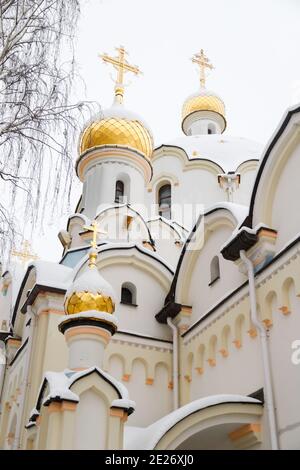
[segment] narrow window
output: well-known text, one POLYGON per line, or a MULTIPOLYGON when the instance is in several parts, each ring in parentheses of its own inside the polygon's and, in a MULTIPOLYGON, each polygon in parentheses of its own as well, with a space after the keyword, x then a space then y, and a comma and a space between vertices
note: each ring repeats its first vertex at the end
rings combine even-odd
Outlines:
POLYGON ((159 210, 159 215, 164 217, 167 219, 171 219, 171 185, 169 184, 164 184, 159 190, 158 196, 159 210))
POLYGON ((208 127, 208 134, 214 134, 216 133, 216 129, 214 125, 213 124, 209 124, 208 127))
POLYGON ((128 305, 136 306, 136 289, 134 285, 130 283, 125 283, 122 285, 121 292, 121 303, 128 305))
POLYGON ((124 192, 124 183, 120 180, 119 179, 116 183, 115 192, 115 202, 117 203, 121 203, 123 202, 124 192))
POLYGON ((220 278, 220 271, 219 260, 218 256, 215 256, 212 260, 210 266, 210 271, 211 279, 209 285, 211 285, 217 280, 220 278))

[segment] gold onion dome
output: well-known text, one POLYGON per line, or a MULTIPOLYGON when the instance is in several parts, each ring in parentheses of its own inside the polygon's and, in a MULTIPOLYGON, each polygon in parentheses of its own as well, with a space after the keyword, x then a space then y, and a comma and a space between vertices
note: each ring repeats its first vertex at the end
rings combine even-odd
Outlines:
POLYGON ((186 99, 183 105, 182 112, 182 118, 185 119, 186 117, 194 112, 201 111, 212 111, 217 113, 221 115, 225 121, 225 107, 224 103, 221 98, 214 93, 210 91, 205 88, 201 88, 198 92, 191 95, 186 99))
POLYGON ((204 113, 216 113, 219 117, 215 116, 217 122, 218 120, 223 133, 226 127, 225 106, 223 100, 216 94, 206 88, 206 71, 214 68, 207 57, 202 48, 199 53, 194 54, 192 58, 192 62, 199 66, 200 72, 200 89, 195 93, 189 96, 185 101, 182 108, 182 128, 186 134, 186 130, 185 128, 187 123, 199 119, 199 113, 201 113, 203 118, 209 117, 204 113))
POLYGON ((111 145, 121 147, 129 147, 141 153, 148 159, 151 157, 153 150, 153 140, 151 132, 148 127, 138 115, 127 110, 121 104, 115 103, 111 108, 103 112, 99 119, 95 119, 82 133, 80 144, 80 154, 92 148, 107 145, 111 145))
POLYGON ((96 266, 97 253, 95 249, 91 248, 89 255, 89 268, 74 281, 66 293, 64 306, 66 315, 70 315, 90 311, 106 312, 107 313, 113 314, 115 309, 115 295, 113 290, 109 283, 101 276, 96 266))

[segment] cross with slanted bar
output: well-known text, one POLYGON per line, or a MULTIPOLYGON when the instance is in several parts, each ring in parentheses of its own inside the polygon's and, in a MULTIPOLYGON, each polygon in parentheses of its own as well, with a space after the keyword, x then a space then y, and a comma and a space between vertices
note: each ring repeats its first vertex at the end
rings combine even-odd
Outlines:
POLYGON ((202 88, 205 88, 206 78, 206 69, 210 69, 211 70, 214 68, 207 57, 205 56, 203 48, 202 50, 201 48, 200 53, 194 54, 195 55, 191 58, 192 62, 197 64, 200 68, 200 83, 202 88))
POLYGON ((97 238, 98 234, 107 234, 107 232, 99 230, 99 224, 94 220, 91 224, 90 226, 83 226, 84 229, 92 232, 93 234, 92 238, 91 245, 93 248, 97 248, 97 238))
POLYGON ((28 240, 23 241, 23 245, 22 250, 18 251, 14 250, 12 250, 11 254, 14 256, 18 257, 21 261, 24 266, 29 260, 37 260, 38 258, 37 254, 31 253, 31 246, 28 240))
POLYGON ((118 48, 115 49, 118 51, 118 57, 112 57, 105 53, 100 55, 103 61, 112 65, 116 69, 118 73, 115 82, 116 83, 115 90, 115 95, 121 97, 121 102, 123 97, 124 91, 124 74, 127 72, 131 72, 137 75, 142 73, 138 67, 130 64, 126 61, 125 56, 127 52, 122 45, 118 48))

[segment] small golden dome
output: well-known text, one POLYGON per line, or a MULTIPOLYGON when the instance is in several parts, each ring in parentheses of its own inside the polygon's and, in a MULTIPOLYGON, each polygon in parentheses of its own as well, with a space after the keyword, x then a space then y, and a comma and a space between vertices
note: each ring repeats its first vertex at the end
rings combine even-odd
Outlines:
POLYGON ((84 131, 81 138, 80 149, 81 154, 91 148, 104 145, 115 145, 123 147, 130 147, 142 153, 145 157, 150 158, 153 151, 153 139, 151 133, 146 126, 138 116, 125 110, 121 105, 114 105, 111 109, 105 112, 102 118, 91 123, 84 131))
POLYGON ((90 311, 98 311, 113 314, 115 310, 115 304, 114 300, 115 296, 114 292, 111 286, 100 274, 96 266, 97 252, 94 246, 90 249, 89 256, 89 268, 74 281, 66 293, 64 305, 66 315, 70 315, 90 311))
POLYGON ((82 291, 80 292, 74 292, 71 296, 66 298, 65 307, 65 311, 67 315, 71 315, 92 310, 96 311, 109 313, 113 313, 115 309, 115 306, 110 296, 105 296, 100 293, 96 294, 86 291, 82 291))
POLYGON ((194 94, 187 98, 183 105, 182 111, 182 115, 183 119, 194 112, 199 111, 211 111, 215 112, 219 114, 223 117, 226 123, 225 116, 225 106, 223 101, 218 96, 206 89, 201 89, 198 93, 194 94))

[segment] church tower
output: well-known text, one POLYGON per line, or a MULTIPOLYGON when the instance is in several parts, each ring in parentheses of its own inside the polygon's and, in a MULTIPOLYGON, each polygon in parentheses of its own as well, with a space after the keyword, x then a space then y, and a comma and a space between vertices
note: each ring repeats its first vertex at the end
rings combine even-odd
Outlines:
POLYGON ((151 159, 153 148, 153 139, 150 129, 140 116, 126 109, 123 103, 124 95, 124 75, 129 72, 137 75, 141 73, 139 68, 128 63, 125 57, 127 53, 122 46, 117 48, 118 56, 112 57, 105 54, 101 56, 104 62, 113 66, 117 71, 117 77, 115 81, 115 94, 114 101, 111 107, 92 120, 82 133, 79 146, 79 156, 76 166, 77 175, 83 183, 83 193, 79 211, 91 219, 95 218, 101 206, 126 203, 133 204, 142 204, 144 199, 144 189, 151 179, 152 171, 151 159))
POLYGON ((195 54, 192 59, 192 62, 197 64, 200 69, 200 89, 195 93, 189 96, 184 102, 182 112, 182 131, 188 136, 214 134, 220 134, 224 132, 226 127, 225 106, 221 98, 214 93, 206 88, 206 69, 212 70, 214 68, 205 55, 203 49, 201 49, 200 53, 195 54))

